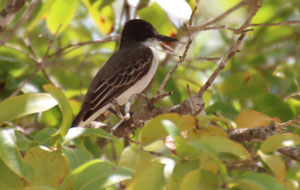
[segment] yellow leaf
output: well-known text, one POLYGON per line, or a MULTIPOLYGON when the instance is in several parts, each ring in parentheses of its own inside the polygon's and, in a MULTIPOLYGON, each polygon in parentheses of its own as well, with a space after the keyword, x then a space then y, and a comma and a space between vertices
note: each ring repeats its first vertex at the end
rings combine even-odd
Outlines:
POLYGON ((248 110, 240 113, 235 119, 235 123, 237 124, 238 128, 251 128, 264 126, 268 126, 270 123, 271 122, 275 120, 263 113, 252 110, 248 110))
POLYGON ((279 156, 273 155, 264 154, 263 152, 259 150, 257 153, 261 158, 268 166, 272 171, 275 176, 280 182, 284 182, 285 181, 286 169, 285 164, 279 156))
POLYGON ((89 13, 98 27, 103 33, 107 35, 111 33, 113 31, 115 22, 115 17, 113 9, 111 5, 112 4, 109 4, 103 7, 99 8, 100 6, 103 2, 101 1, 97 1, 91 5, 90 0, 82 0, 82 1, 88 10, 89 13))
POLYGON ((285 147, 294 146, 300 144, 300 136, 296 134, 292 133, 283 133, 285 134, 280 134, 272 136, 268 138, 263 142, 261 146, 261 150, 266 153, 267 152, 271 152, 279 149, 285 147))

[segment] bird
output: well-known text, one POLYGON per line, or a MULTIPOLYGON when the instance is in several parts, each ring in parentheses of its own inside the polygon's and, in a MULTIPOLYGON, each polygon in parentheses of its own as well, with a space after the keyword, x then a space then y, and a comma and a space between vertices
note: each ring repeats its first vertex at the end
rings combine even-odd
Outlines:
POLYGON ((155 74, 158 66, 158 59, 155 47, 159 41, 166 42, 177 42, 176 38, 171 37, 159 34, 155 28, 148 22, 142 19, 133 19, 126 22, 122 30, 119 49, 110 57, 97 73, 92 81, 84 98, 79 112, 74 119, 72 123, 72 127, 85 127, 97 119, 102 114, 115 105, 114 103, 115 99, 119 105, 124 105, 133 95, 141 93, 148 85, 151 81, 155 74))

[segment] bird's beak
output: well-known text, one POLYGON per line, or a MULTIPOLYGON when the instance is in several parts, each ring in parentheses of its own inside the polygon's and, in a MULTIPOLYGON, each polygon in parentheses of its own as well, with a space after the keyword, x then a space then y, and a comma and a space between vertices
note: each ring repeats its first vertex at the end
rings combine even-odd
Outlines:
POLYGON ((176 42, 179 41, 175 38, 174 38, 167 36, 158 34, 156 37, 159 41, 168 42, 176 42))

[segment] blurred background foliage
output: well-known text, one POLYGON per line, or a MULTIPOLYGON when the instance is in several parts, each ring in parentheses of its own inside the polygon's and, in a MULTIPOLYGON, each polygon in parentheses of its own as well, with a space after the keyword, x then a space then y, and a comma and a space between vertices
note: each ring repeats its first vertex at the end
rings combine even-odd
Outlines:
MULTIPOLYGON (((68 129, 73 116, 78 112, 84 95, 93 77, 99 69, 118 47, 118 37, 126 20, 140 18, 149 21, 160 33, 178 38, 181 43, 170 46, 179 56, 183 53, 188 36, 188 31, 184 24, 188 22, 193 9, 197 5, 193 26, 198 26, 215 17, 241 2, 237 0, 185 0, 127 0, 40 0, 30 18, 16 31, 11 39, 0 47, 0 122, 3 126, 0 130, 0 189, 70 189, 167 189, 219 189, 299 189, 299 163, 276 153, 284 141, 291 140, 294 147, 300 143, 299 128, 289 126, 284 133, 268 142, 249 142, 244 146, 228 139, 224 131, 210 124, 215 119, 221 128, 243 128, 267 126, 274 122, 279 123, 294 119, 300 115, 300 96, 299 92, 300 72, 300 24, 292 24, 273 26, 253 26, 253 31, 248 32, 240 50, 229 62, 225 69, 204 95, 205 110, 208 117, 200 116, 181 116, 170 114, 159 116, 147 123, 143 129, 138 129, 133 138, 139 145, 118 139, 100 129, 68 129), (106 146, 99 148, 99 137, 110 139, 106 146), (196 126, 205 127, 199 132, 193 133, 196 126), (111 36, 105 43, 96 41, 111 36), (173 138, 170 143, 166 138, 167 134, 173 138)), ((187 84, 190 88, 192 93, 196 93, 216 68, 219 61, 198 60, 199 57, 223 57, 229 51, 238 36, 230 30, 219 29, 195 32, 191 33, 193 41, 184 64, 177 69, 165 86, 164 91, 173 91, 172 95, 158 102, 155 106, 164 107, 179 104, 188 97, 187 84)), ((250 23, 273 23, 290 20, 300 20, 300 0, 263 0, 261 7, 250 23)), ((150 98, 155 94, 166 74, 178 62, 178 56, 168 54, 166 48, 161 45, 159 54, 160 64, 155 77, 145 92, 150 98)), ((238 28, 244 23, 254 6, 254 0, 249 2, 211 25, 238 28)), ((24 6, 0 36, 0 41, 18 22, 32 1, 26 1, 24 6)), ((132 107, 133 111, 140 108, 144 102, 137 99, 132 107)), ((4 8, 8 0, 0 0, 0 11, 4 8)), ((112 124, 118 119, 112 115, 106 122, 112 124)))

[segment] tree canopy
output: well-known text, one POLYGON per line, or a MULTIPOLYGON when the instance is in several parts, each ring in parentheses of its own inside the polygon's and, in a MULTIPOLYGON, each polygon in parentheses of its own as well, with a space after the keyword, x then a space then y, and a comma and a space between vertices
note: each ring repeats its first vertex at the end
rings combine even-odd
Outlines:
POLYGON ((300 189, 300 89, 300 0, 294 0, 152 0, 18 0, 0 0, 0 190, 57 190, 93 190, 97 189, 110 190, 182 190, 193 189, 215 190, 219 189, 242 190, 295 190, 300 189), (116 105, 117 115, 106 111, 105 127, 71 127, 72 120, 79 111, 85 93, 97 71, 118 48, 121 31, 125 22, 134 18, 143 19, 151 23, 159 33, 177 38, 179 43, 160 43, 157 49, 159 53, 159 67, 152 81, 142 94, 131 101, 130 119, 120 122, 118 114, 122 114, 116 105), (120 126, 114 131, 109 130, 116 124, 120 126))

